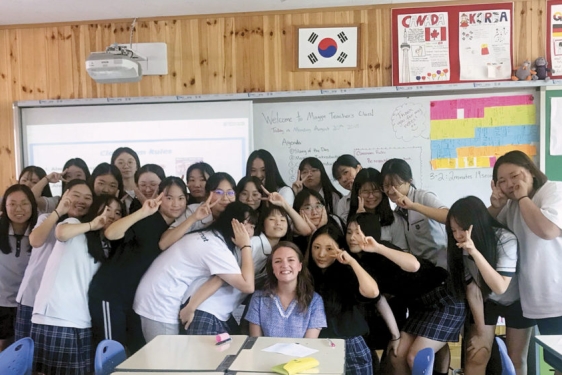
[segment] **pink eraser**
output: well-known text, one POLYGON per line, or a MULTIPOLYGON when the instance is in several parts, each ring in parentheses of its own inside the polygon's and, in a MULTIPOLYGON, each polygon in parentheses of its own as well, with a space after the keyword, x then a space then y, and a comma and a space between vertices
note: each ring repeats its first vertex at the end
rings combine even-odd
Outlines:
POLYGON ((224 333, 216 335, 216 341, 217 343, 222 342, 229 339, 230 337, 231 336, 227 333, 224 333))

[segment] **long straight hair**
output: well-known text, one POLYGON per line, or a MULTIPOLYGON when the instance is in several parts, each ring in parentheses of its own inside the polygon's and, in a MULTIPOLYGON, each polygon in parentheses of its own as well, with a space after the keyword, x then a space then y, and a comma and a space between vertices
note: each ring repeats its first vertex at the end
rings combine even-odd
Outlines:
MULTIPOLYGON (((12 250, 9 239, 9 229, 11 222, 7 213, 7 201, 10 194, 20 191, 23 192, 31 203, 31 215, 27 223, 27 227, 31 229, 35 227, 38 218, 37 205, 34 195, 28 186, 20 184, 16 184, 9 187, 5 192, 0 207, 0 211, 3 215, 0 215, 0 251, 5 254, 10 254, 12 250)), ((31 251, 31 246, 29 246, 28 251, 31 251)))
MULTIPOLYGON (((88 181, 91 175, 89 169, 89 168, 84 160, 80 158, 73 158, 68 160, 67 160, 63 167, 63 171, 72 166, 74 166, 82 170, 85 176, 85 181, 88 181)), ((62 181, 62 189, 63 193, 67 188, 66 187, 67 182, 62 181)))
POLYGON ((119 169, 115 165, 104 162, 96 166, 91 175, 88 181, 92 190, 95 195, 95 181, 98 177, 106 175, 112 175, 116 179, 118 186, 118 190, 119 198, 122 198, 125 194, 123 182, 122 175, 119 169))
POLYGON ((364 168, 357 173, 351 191, 349 216, 354 216, 357 212, 359 199, 359 191, 364 184, 371 184, 376 189, 381 190, 381 200, 379 204, 375 209, 374 213, 380 216, 381 227, 391 225, 394 221, 394 215, 387 195, 383 192, 382 185, 382 174, 377 170, 373 168, 364 168))
POLYGON ((259 149, 252 152, 248 158, 246 168, 246 176, 250 176, 251 174, 252 165, 255 159, 260 159, 264 162, 265 172, 265 182, 264 187, 270 192, 277 192, 281 188, 288 185, 284 181, 280 173, 275 160, 271 153, 268 151, 263 149, 259 149))
MULTIPOLYGON (((116 197, 109 195, 101 195, 99 196, 95 196, 92 204, 88 212, 80 221, 84 223, 90 222, 98 216, 101 215, 108 205, 115 202, 119 205, 122 214, 122 218, 126 216, 126 210, 125 203, 116 197)), ((105 229, 102 229, 94 231, 89 231, 85 233, 88 249, 88 253, 93 257, 96 262, 103 262, 107 259, 102 242, 110 243, 105 238, 103 234, 105 229)), ((107 255, 110 256, 111 252, 107 255)))
MULTIPOLYGON (((203 177, 207 182, 206 174, 210 177, 216 173, 210 164, 203 162, 198 162, 189 166, 186 172, 185 178, 187 183, 189 183, 190 174, 195 170, 199 170, 203 177)), ((187 204, 194 204, 199 203, 190 193, 187 204)))
POLYGON ((289 241, 281 241, 273 247, 272 251, 267 260, 266 267, 267 278, 265 282, 263 290, 269 294, 275 294, 277 290, 278 280, 273 271, 273 256, 278 249, 285 247, 292 249, 297 255, 299 261, 303 266, 297 277, 296 297, 297 303, 301 312, 306 312, 312 300, 314 292, 314 287, 311 274, 306 266, 304 256, 298 247, 293 243, 289 241))
MULTIPOLYGON (((30 175, 35 174, 39 179, 40 180, 46 176, 47 175, 44 169, 40 167, 31 165, 33 166, 28 166, 23 169, 19 176, 18 181, 19 182, 26 175, 30 175)), ((52 193, 48 182, 43 189, 41 193, 42 198, 43 197, 52 197, 52 193)))
POLYGON ((234 201, 226 206, 225 210, 221 214, 208 228, 200 231, 209 230, 223 239, 229 250, 234 253, 236 245, 235 245, 233 240, 234 234, 232 226, 232 220, 235 219, 242 223, 247 220, 254 225, 257 223, 257 214, 251 207, 238 201, 234 201))
MULTIPOLYGON (((473 228, 471 237, 477 250, 481 253, 490 265, 495 269, 497 264, 497 249, 499 237, 497 229, 508 229, 491 216, 483 202, 478 198, 474 196, 469 196, 457 200, 451 207, 448 213, 446 223, 446 231, 448 239, 448 246, 447 250, 448 266, 452 281, 450 284, 453 293, 459 298, 463 299, 466 295, 466 289, 463 251, 458 247, 451 228, 451 220, 454 220, 465 231, 469 229, 472 224, 473 228)), ((489 295, 491 291, 488 285, 480 278, 479 282, 484 298, 489 295)))
POLYGON ((314 157, 307 157, 300 162, 299 169, 302 172, 305 166, 308 165, 312 168, 318 169, 321 174, 320 181, 322 190, 324 194, 325 200, 328 213, 335 213, 335 207, 333 207, 333 199, 332 195, 335 194, 340 198, 342 198, 342 194, 335 188, 330 179, 326 171, 324 166, 320 160, 314 157))

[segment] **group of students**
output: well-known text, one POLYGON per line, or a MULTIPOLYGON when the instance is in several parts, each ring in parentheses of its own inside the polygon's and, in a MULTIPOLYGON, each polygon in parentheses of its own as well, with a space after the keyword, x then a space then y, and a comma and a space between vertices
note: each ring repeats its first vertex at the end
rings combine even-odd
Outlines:
POLYGON ((315 158, 302 159, 296 181, 289 187, 280 175, 274 158, 266 149, 252 152, 247 162, 246 175, 237 184, 230 175, 202 162, 191 165, 186 173, 186 184, 181 177, 166 176, 160 165, 141 164, 135 151, 126 147, 115 150, 110 163, 101 163, 91 173, 84 160, 70 159, 59 173, 47 173, 35 165, 23 169, 18 184, 9 187, 2 197, 0 223, 0 350, 13 338, 31 337, 35 341, 34 370, 47 374, 90 374, 94 348, 103 339, 118 340, 132 354, 157 335, 243 333, 257 336, 345 338, 346 374, 408 374, 417 351, 430 346, 436 353, 435 374, 448 373, 450 356, 447 342, 457 341, 469 309, 471 317, 464 373, 485 375, 499 315, 506 318, 508 351, 518 375, 526 374, 526 359, 532 327, 537 324, 542 334, 562 334, 562 183, 549 181, 525 154, 515 150, 499 157, 494 167, 489 208, 477 197, 462 197, 448 209, 433 193, 416 188, 409 164, 401 159, 389 159, 380 170, 365 168, 351 155, 341 155, 332 166, 332 176, 348 193, 345 197, 334 187, 321 161, 315 158), (53 198, 48 183, 62 182, 62 196, 53 198), (383 364, 378 368, 374 349, 385 349, 383 364), (233 317, 233 312, 242 305, 246 307, 239 323, 233 317))

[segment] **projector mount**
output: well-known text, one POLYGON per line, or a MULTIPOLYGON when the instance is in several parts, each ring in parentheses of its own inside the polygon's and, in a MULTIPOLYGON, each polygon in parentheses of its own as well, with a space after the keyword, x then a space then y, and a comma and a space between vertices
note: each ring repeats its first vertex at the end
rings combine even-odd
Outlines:
POLYGON ((122 55, 134 60, 139 61, 146 61, 145 57, 139 55, 132 50, 128 48, 123 45, 120 45, 116 43, 113 44, 107 47, 105 52, 114 55, 122 55))

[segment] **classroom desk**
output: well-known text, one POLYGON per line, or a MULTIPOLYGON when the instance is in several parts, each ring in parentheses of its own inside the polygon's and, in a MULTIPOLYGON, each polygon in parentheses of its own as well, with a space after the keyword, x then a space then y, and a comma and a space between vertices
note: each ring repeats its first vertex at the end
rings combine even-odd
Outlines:
POLYGON ((114 371, 121 372, 151 372, 153 375, 155 371, 166 372, 224 372, 226 368, 226 363, 234 358, 248 337, 244 335, 233 335, 230 343, 216 346, 215 336, 175 335, 162 335, 156 337, 132 356, 118 366, 114 371))
POLYGON ((257 373, 265 373, 269 374, 273 373, 271 368, 279 364, 284 363, 297 358, 277 353, 264 352, 263 349, 277 343, 296 343, 319 350, 309 356, 315 358, 320 362, 319 368, 308 371, 317 374, 344 374, 345 370, 345 341, 341 339, 334 339, 332 340, 336 346, 332 349, 326 339, 306 339, 263 337, 249 338, 244 346, 230 366, 228 368, 228 373, 237 372, 250 372, 254 375, 257 373))
MULTIPOLYGON (((538 344, 542 346, 546 352, 547 351, 557 358, 558 364, 560 364, 559 369, 554 366, 558 371, 562 371, 562 335, 536 335, 535 338, 538 344)), ((555 365, 554 363, 550 365, 555 365)))
MULTIPOLYGON (((140 371, 142 372, 133 371, 135 372, 127 372, 126 375, 181 375, 225 375, 225 373, 223 372, 188 372, 190 371, 184 372, 186 371, 178 372, 159 372, 161 371, 153 372, 146 372, 140 371)), ((112 375, 125 375, 124 372, 113 372, 112 375)))

